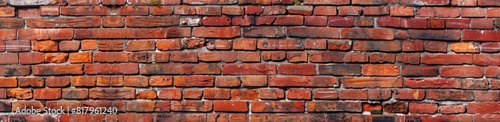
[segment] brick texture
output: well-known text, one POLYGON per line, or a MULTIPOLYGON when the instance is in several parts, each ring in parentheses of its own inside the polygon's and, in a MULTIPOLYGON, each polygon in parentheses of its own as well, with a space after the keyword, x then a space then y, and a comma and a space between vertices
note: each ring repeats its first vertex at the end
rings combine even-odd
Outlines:
POLYGON ((500 117, 500 51, 500 2, 496 0, 0 0, 0 114, 0 121, 11 122, 37 121, 46 122, 90 121, 113 122, 250 122, 459 122, 499 121, 500 117), (117 114, 74 114, 75 111, 67 110, 70 114, 38 114, 32 115, 11 113, 23 107, 38 109, 45 108, 111 107, 116 109, 117 114))

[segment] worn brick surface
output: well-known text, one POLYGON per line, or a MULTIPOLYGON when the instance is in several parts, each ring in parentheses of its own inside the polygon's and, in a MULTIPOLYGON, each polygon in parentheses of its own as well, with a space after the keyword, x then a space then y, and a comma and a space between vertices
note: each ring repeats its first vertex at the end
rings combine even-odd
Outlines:
POLYGON ((496 0, 0 0, 0 121, 38 121, 59 122, 75 121, 192 122, 260 121, 279 122, 397 122, 469 122, 494 121, 500 119, 500 92, 500 25, 500 2, 496 0), (14 114, 18 107, 41 108, 116 107, 118 114, 65 114, 61 115, 35 114, 14 114))

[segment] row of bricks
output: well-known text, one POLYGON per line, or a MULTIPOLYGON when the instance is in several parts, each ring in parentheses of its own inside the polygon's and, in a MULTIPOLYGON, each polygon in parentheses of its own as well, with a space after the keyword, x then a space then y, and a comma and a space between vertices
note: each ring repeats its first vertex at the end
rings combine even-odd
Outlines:
POLYGON ((5 24, 0 26, 0 28, 11 29, 21 29, 26 27, 35 28, 91 28, 106 27, 129 27, 133 28, 142 27, 158 27, 181 26, 250 26, 254 25, 261 26, 277 25, 278 27, 243 27, 244 37, 257 37, 258 30, 273 32, 269 29, 276 31, 274 36, 266 35, 262 37, 285 37, 285 27, 279 27, 284 25, 293 26, 304 25, 308 26, 323 27, 327 26, 336 27, 374 27, 376 22, 378 27, 399 28, 424 29, 432 28, 433 29, 484 29, 493 29, 500 26, 500 21, 492 18, 465 18, 443 19, 411 18, 385 17, 354 17, 324 16, 310 16, 286 15, 284 16, 234 16, 236 17, 220 16, 190 17, 168 16, 163 17, 151 16, 129 16, 125 17, 119 16, 106 16, 101 18, 96 16, 92 17, 55 18, 36 18, 20 19, 8 18, 0 19, 5 24))
MULTIPOLYGON (((119 115, 113 114, 74 114, 52 115, 23 115, 17 114, 0 116, 3 121, 22 121, 20 120, 33 121, 37 120, 40 121, 63 122, 69 122, 81 120, 115 122, 162 122, 185 121, 208 122, 260 122, 267 121, 271 122, 282 121, 296 121, 307 122, 311 121, 340 122, 360 122, 358 121, 367 122, 417 122, 421 121, 425 122, 429 121, 434 122, 444 121, 457 122, 488 122, 500 119, 499 114, 464 114, 450 115, 446 114, 432 115, 417 114, 409 115, 361 115, 346 113, 311 113, 305 114, 301 113, 277 114, 262 114, 256 113, 252 114, 234 113, 211 113, 207 114, 199 113, 159 113, 155 114, 147 113, 124 113, 119 115)), ((449 110, 448 107, 441 107, 440 111, 445 111, 449 110)))
MULTIPOLYGON (((0 39, 9 40, 17 39, 24 40, 59 40, 82 39, 150 39, 173 38, 191 37, 206 38, 214 38, 225 39, 242 37, 256 37, 261 38, 288 37, 311 38, 350 39, 373 40, 385 40, 404 39, 441 40, 457 41, 461 40, 466 41, 478 41, 482 42, 495 41, 500 41, 500 30, 441 30, 401 30, 389 28, 343 28, 321 27, 259 27, 243 28, 236 26, 230 27, 196 27, 192 28, 188 27, 154 28, 110 28, 88 29, 19 29, 16 36, 16 30, 2 30, 1 33, 6 33, 0 39), (249 30, 241 32, 245 29, 249 30)), ((295 39, 283 39, 279 40, 266 40, 275 45, 266 47, 270 49, 281 49, 274 46, 281 42, 282 43, 295 42, 300 41, 295 39)), ((398 41, 390 42, 368 41, 370 43, 391 43, 400 44, 398 41)), ((254 39, 241 39, 244 40, 256 40, 254 39)))
POLYGON ((364 7, 360 6, 286 6, 279 5, 269 6, 197 6, 179 5, 177 6, 139 6, 135 7, 131 6, 125 6, 117 8, 110 8, 103 6, 96 6, 92 7, 88 6, 42 6, 38 9, 30 9, 26 10, 22 8, 16 11, 15 7, 0 7, 0 11, 3 12, 0 16, 5 17, 15 17, 17 12, 17 16, 22 18, 27 17, 54 16, 62 15, 69 16, 99 16, 112 15, 135 16, 143 16, 152 15, 156 16, 165 15, 232 15, 283 15, 287 14, 292 15, 317 15, 321 16, 325 15, 330 16, 334 15, 345 16, 383 16, 388 15, 396 17, 437 17, 441 18, 474 17, 500 17, 500 14, 498 14, 499 8, 478 8, 466 7, 462 8, 446 7, 419 7, 397 6, 368 6, 364 7))
POLYGON ((423 76, 460 77, 471 77, 475 78, 484 77, 498 77, 500 68, 492 66, 484 68, 477 66, 444 66, 440 67, 430 66, 402 66, 395 64, 366 64, 362 65, 358 64, 344 65, 345 64, 333 65, 318 65, 318 67, 314 64, 282 64, 278 65, 272 64, 226 64, 222 65, 214 64, 143 64, 140 68, 138 64, 130 63, 126 64, 90 64, 80 65, 76 64, 68 65, 40 65, 31 67, 29 66, 19 66, 9 65, 1 66, 0 73, 3 76, 20 76, 32 74, 35 75, 67 75, 96 74, 136 74, 153 75, 170 74, 185 75, 189 74, 200 75, 215 75, 219 74, 230 75, 270 75, 274 74, 293 75, 338 75, 361 76, 408 76, 412 77, 417 76, 421 77, 423 76), (184 68, 182 69, 175 69, 177 68, 184 68))
POLYGON ((93 40, 71 41, 30 41, 26 40, 4 41, 0 41, 0 52, 27 52, 31 51, 48 52, 55 52, 59 51, 63 52, 88 51, 100 51, 104 52, 113 51, 125 51, 129 52, 146 51, 180 51, 184 49, 206 49, 211 51, 202 51, 199 53, 219 53, 223 51, 228 51, 232 50, 239 51, 248 51, 263 50, 263 52, 283 53, 287 51, 316 50, 345 51, 362 51, 385 52, 406 52, 411 53, 419 52, 442 53, 450 52, 461 53, 477 53, 481 52, 490 53, 500 52, 500 43, 494 42, 485 42, 481 43, 473 42, 454 42, 432 41, 413 40, 409 41, 374 41, 331 39, 275 39, 271 40, 267 39, 237 39, 233 40, 215 39, 189 38, 183 39, 147 40, 93 40))
POLYGON ((50 87, 52 88, 74 86, 72 87, 111 87, 123 87, 121 86, 142 88, 151 87, 167 87, 171 86, 180 87, 213 87, 226 88, 246 88, 275 87, 330 87, 355 88, 408 88, 423 89, 427 88, 458 89, 500 89, 500 84, 498 79, 479 79, 439 78, 411 78, 391 77, 345 77, 339 78, 332 76, 277 76, 255 75, 233 76, 157 76, 148 77, 144 76, 139 76, 103 75, 97 76, 86 76, 42 77, 1 77, 0 80, 2 83, 0 87, 5 88, 24 87, 22 88, 31 87, 37 88, 42 87, 50 87))
MULTIPOLYGON (((367 112, 382 111, 390 113, 407 113, 407 112, 415 114, 456 114, 460 113, 481 114, 495 113, 500 112, 495 108, 499 108, 500 103, 496 102, 480 102, 466 103, 466 105, 445 104, 439 105, 435 103, 426 103, 408 102, 408 105, 404 102, 398 102, 386 103, 383 105, 378 104, 372 105, 368 104, 364 104, 360 101, 353 102, 339 101, 312 101, 308 102, 300 101, 230 101, 223 100, 209 101, 195 101, 191 100, 185 101, 151 101, 147 100, 125 101, 121 100, 111 101, 96 100, 98 101, 46 101, 45 107, 58 109, 61 105, 63 108, 90 107, 116 107, 119 112, 171 112, 200 112, 205 113, 214 111, 219 112, 244 113, 251 111, 253 113, 269 113, 276 112, 297 113, 310 112, 308 113, 327 112, 343 112, 360 113, 366 110, 367 112)), ((22 108, 27 107, 37 109, 43 108, 45 106, 39 101, 27 101, 21 100, 12 102, 2 100, 0 102, 3 106, 0 110, 9 112, 12 111, 16 111, 16 108, 22 108)))
MULTIPOLYGON (((211 52, 182 52, 174 51, 172 52, 90 52, 68 53, 44 53, 37 52, 29 53, 0 53, 0 56, 5 57, 5 60, 1 60, 0 64, 15 64, 28 65, 48 63, 64 63, 68 62, 72 64, 89 63, 152 63, 150 62, 163 63, 171 62, 178 63, 190 63, 205 62, 212 63, 216 62, 237 63, 251 63, 288 61, 290 63, 305 63, 309 62, 314 63, 372 63, 376 64, 383 63, 425 64, 428 65, 451 65, 472 64, 480 66, 499 66, 500 62, 492 59, 498 59, 500 55, 494 54, 429 54, 409 53, 399 54, 387 53, 345 52, 295 52, 273 51, 253 52, 221 52, 217 51, 211 52)), ((315 64, 298 64, 295 66, 309 66, 314 69, 315 64)), ((361 65, 353 65, 353 67, 361 67, 361 65)))
POLYGON ((94 5, 117 6, 124 5, 153 5, 158 6, 162 5, 183 4, 201 5, 208 4, 227 4, 225 5, 237 4, 241 5, 248 4, 268 5, 299 4, 326 5, 350 5, 348 4, 357 5, 378 5, 395 4, 399 4, 407 6, 453 6, 500 6, 495 0, 423 0, 418 2, 411 0, 393 0, 377 1, 355 0, 336 0, 332 1, 312 0, 297 1, 287 0, 258 0, 260 1, 252 0, 229 0, 225 1, 207 0, 90 0, 86 1, 76 0, 26 0, 22 1, 12 0, 0 1, 1 6, 9 5, 16 6, 29 6, 52 5, 65 5, 67 4, 72 6, 85 5, 94 5))
MULTIPOLYGON (((358 76, 397 76, 420 77, 433 77, 440 76, 446 78, 451 78, 455 77, 462 78, 479 78, 484 77, 495 78, 499 76, 500 72, 500 68, 493 66, 483 68, 478 66, 443 66, 439 67, 431 66, 402 66, 395 64, 366 64, 362 65, 356 64, 323 65, 305 64, 282 64, 278 65, 272 64, 225 64, 221 66, 217 64, 147 64, 140 66, 133 63, 125 64, 90 64, 80 65, 76 64, 68 65, 48 65, 26 66, 18 66, 10 65, 0 66, 0 76, 23 76, 32 74, 37 76, 58 75, 80 75, 84 74, 93 75, 98 74, 107 75, 132 74, 155 75, 217 75, 221 74, 226 75, 271 75, 275 74, 286 75, 335 75, 358 76)), ((307 78, 301 77, 292 77, 298 81, 307 81, 307 78)))
MULTIPOLYGON (((90 88, 90 90, 86 88, 65 88, 61 90, 61 88, 36 88, 34 89, 12 88, 10 89, 0 89, 1 98, 12 98, 20 100, 26 100, 30 99, 41 100, 50 100, 61 99, 73 100, 96 99, 143 99, 192 100, 198 100, 202 99, 209 100, 271 100, 285 99, 285 91, 287 100, 317 100, 365 100, 384 101, 393 98, 397 100, 404 101, 410 100, 413 101, 417 100, 454 101, 496 101, 500 100, 500 93, 498 90, 483 91, 457 90, 441 90, 429 89, 425 90, 417 89, 370 89, 366 90, 356 89, 342 89, 342 90, 323 88, 317 88, 313 89, 307 88, 288 88, 286 91, 278 88, 243 89, 215 88, 206 88, 202 89, 192 88, 186 88, 182 89, 178 88, 139 89, 127 88, 90 88), (112 95, 102 92, 110 92, 113 91, 119 95, 112 95)), ((468 87, 481 87, 469 82, 468 87)))

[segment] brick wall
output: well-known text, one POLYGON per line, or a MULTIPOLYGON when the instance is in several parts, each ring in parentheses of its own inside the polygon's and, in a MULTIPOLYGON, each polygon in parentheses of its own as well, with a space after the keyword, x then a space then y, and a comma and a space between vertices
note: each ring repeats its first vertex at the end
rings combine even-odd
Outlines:
POLYGON ((132 121, 211 121, 316 121, 396 121, 419 122, 423 121, 470 122, 500 120, 500 79, 500 54, 500 30, 500 3, 496 0, 127 0, 0 0, 0 109, 3 121, 132 121), (116 107, 117 114, 90 114, 34 115, 12 114, 18 108, 57 108, 61 107, 74 109, 80 107, 116 107))

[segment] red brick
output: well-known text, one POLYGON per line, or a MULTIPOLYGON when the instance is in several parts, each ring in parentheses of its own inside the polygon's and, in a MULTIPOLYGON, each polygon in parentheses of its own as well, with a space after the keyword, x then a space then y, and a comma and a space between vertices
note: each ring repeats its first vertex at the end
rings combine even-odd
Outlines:
POLYGON ((401 42, 399 41, 354 41, 353 44, 353 50, 364 51, 372 51, 389 52, 396 52, 401 51, 401 42))
POLYGON ((285 95, 284 90, 276 88, 262 88, 260 89, 259 90, 259 98, 262 99, 279 99, 284 98, 285 95))
POLYGON ((246 28, 243 28, 243 36, 246 37, 284 37, 285 35, 285 28, 281 27, 250 27, 246 28))
POLYGON ((409 105, 409 112, 411 113, 428 114, 433 114, 437 113, 438 106, 437 104, 429 103, 420 103, 410 102, 409 105))
POLYGON ((438 111, 439 109, 439 113, 448 114, 452 114, 465 113, 465 106, 463 105, 447 105, 443 106, 439 106, 438 111))
POLYGON ((405 54, 397 54, 397 59, 396 57, 397 62, 399 62, 407 64, 420 64, 420 54, 416 54, 409 53, 405 54))
POLYGON ((14 17, 16 13, 15 8, 16 7, 1 7, 0 10, 0 17, 14 17))
POLYGON ((335 15, 337 14, 337 10, 335 6, 316 6, 313 11, 314 15, 335 15))
POLYGON ((169 15, 173 14, 173 7, 171 6, 152 6, 150 7, 151 13, 150 11, 151 15, 169 15))
POLYGON ((289 61, 287 62, 296 63, 302 63, 307 62, 307 53, 295 52, 290 52, 286 53, 287 58, 286 56, 286 59, 289 61))
POLYGON ((262 74, 276 74, 276 65, 266 64, 226 64, 222 65, 222 73, 225 74, 244 74, 248 75, 255 74, 253 75, 262 74), (257 69, 259 70, 254 70, 257 69))
POLYGON ((430 90, 426 91, 426 98, 431 100, 446 101, 450 100, 453 101, 470 101, 474 100, 474 92, 470 91, 454 90, 430 90))
POLYGON ((344 59, 345 62, 369 62, 369 54, 365 53, 361 53, 349 52, 350 53, 346 53, 344 59))
POLYGON ((462 80, 462 89, 488 89, 489 83, 488 83, 489 81, 488 80, 478 79, 464 79, 466 80, 462 80))
POLYGON ((446 19, 446 28, 457 29, 465 29, 469 28, 470 23, 470 19, 446 19))
POLYGON ((313 6, 287 6, 287 10, 289 14, 307 15, 311 15, 313 11, 313 6))
POLYGON ((499 112, 497 108, 499 108, 500 107, 498 102, 476 102, 474 103, 468 103, 467 108, 467 113, 478 113, 482 114, 491 113, 497 113, 499 112))
POLYGON ((384 106, 383 111, 393 113, 406 113, 408 110, 408 108, 406 104, 404 103, 406 102, 395 102, 391 103, 387 103, 382 106, 384 106))
POLYGON ((426 55, 423 55, 421 59, 421 62, 424 64, 470 64, 473 62, 472 57, 472 55, 458 54, 430 54, 426 55), (455 60, 448 60, 450 59, 457 59, 455 60))
POLYGON ((500 68, 491 66, 487 67, 485 69, 485 76, 488 77, 494 77, 492 78, 500 77, 500 68))
POLYGON ((103 16, 102 19, 102 26, 105 27, 124 27, 125 25, 125 17, 115 16, 103 16))
POLYGON ((84 70, 86 74, 138 74, 138 64, 85 64, 84 70))
POLYGON ((354 24, 355 18, 353 17, 349 17, 351 16, 345 17, 332 16, 328 18, 328 25, 331 27, 350 27, 354 26, 354 24))
POLYGON ((248 112, 248 104, 247 102, 237 101, 214 101, 214 111, 217 112, 248 112))
POLYGON ((184 89, 184 93, 183 95, 184 99, 201 99, 203 95, 203 90, 197 89, 184 89))
POLYGON ((288 27, 287 30, 288 35, 292 37, 303 37, 308 38, 306 37, 313 38, 338 38, 340 37, 340 33, 338 29, 334 28, 318 27, 288 27))
MULTIPOLYGON (((477 0, 479 6, 499 6, 500 4, 495 2, 496 1, 486 0, 477 0)), ((472 2, 474 2, 473 0, 472 2)))
POLYGON ((157 75, 162 74, 220 74, 221 72, 220 65, 214 64, 147 64, 149 65, 145 65, 141 66, 140 73, 143 74, 153 74, 157 75))
POLYGON ((423 100, 425 96, 425 91, 423 90, 406 89, 405 89, 396 89, 395 92, 395 98, 399 100, 423 100))
POLYGON ((46 88, 42 89, 35 89, 33 90, 34 95, 34 99, 40 99, 44 100, 55 99, 60 99, 61 97, 61 89, 59 88, 46 88))
POLYGON ((209 16, 207 17, 203 17, 201 21, 202 23, 202 25, 207 26, 229 26, 231 22, 231 18, 230 18, 226 16, 209 16))
POLYGON ((73 37, 73 30, 71 29, 22 29, 18 31, 18 33, 19 39, 34 40, 46 40, 50 39, 53 40, 57 40, 72 39, 73 37))
POLYGON ((368 97, 367 90, 356 90, 350 89, 348 90, 339 90, 338 95, 339 93, 339 99, 356 100, 361 100, 368 99, 368 97))
POLYGON ((92 16, 103 15, 107 15, 110 13, 110 9, 104 6, 97 6, 93 7, 87 6, 62 6, 60 9, 60 14, 63 15, 68 15, 79 16, 83 15, 92 16))
POLYGON ((363 5, 376 5, 387 4, 393 2, 397 2, 393 0, 385 0, 379 1, 363 0, 353 0, 352 3, 352 4, 363 5))
POLYGON ((284 51, 265 51, 267 52, 262 52, 262 59, 265 61, 281 61, 285 59, 286 59, 286 55, 284 51))
POLYGON ((492 29, 494 28, 493 19, 471 19, 470 28, 473 29, 492 29))
POLYGON ((310 52, 309 54, 309 58, 310 62, 314 63, 318 63, 335 62, 343 62, 343 58, 345 55, 345 53, 339 52, 310 52))
POLYGON ((285 6, 282 6, 278 5, 276 6, 264 6, 263 8, 262 15, 276 15, 285 14, 287 11, 285 6))
POLYGON ((198 62, 198 53, 196 52, 171 52, 170 55, 171 55, 170 60, 174 62, 189 62, 193 63, 194 62, 198 62))
POLYGON ((309 64, 280 64, 278 67, 278 72, 279 74, 290 75, 314 75, 316 74, 316 70, 315 65, 309 64))
POLYGON ((363 10, 363 14, 366 15, 389 15, 390 11, 390 7, 386 6, 366 6, 368 7, 364 7, 363 10))
POLYGON ((125 47, 125 50, 128 51, 150 51, 155 49, 155 42, 150 40, 137 40, 135 41, 128 41, 125 47))
POLYGON ((321 75, 344 75, 342 76, 351 75, 361 75, 361 65, 351 64, 347 65, 318 65, 318 73, 321 75))
POLYGON ((212 102, 210 101, 176 101, 172 101, 171 104, 172 105, 171 109, 172 111, 189 112, 207 112, 212 111, 212 102))
POLYGON ((18 101, 12 102, 12 111, 14 111, 18 109, 22 109, 26 107, 27 108, 39 109, 43 109, 44 105, 39 101, 31 101, 25 100, 27 101, 18 101))
POLYGON ((164 89, 160 89, 158 93, 158 97, 159 99, 176 100, 180 100, 182 96, 181 89, 175 88, 166 88, 164 89))
POLYGON ((135 89, 133 88, 93 88, 89 90, 89 97, 93 99, 131 99, 135 98, 135 89))
POLYGON ((475 99, 473 100, 478 101, 496 101, 500 100, 500 92, 496 91, 475 91, 475 99))
POLYGON ((231 97, 230 90, 228 89, 211 88, 205 88, 207 89, 204 89, 203 95, 205 99, 229 99, 231 97))
POLYGON ((445 66, 440 68, 440 76, 443 77, 482 77, 484 72, 483 68, 475 66, 445 66))
POLYGON ((500 17, 500 14, 499 16, 498 12, 500 9, 496 8, 487 8, 486 11, 487 9, 486 14, 487 12, 487 17, 500 17))
POLYGON ((212 76, 174 76, 174 86, 179 87, 209 87, 214 85, 214 77, 212 76))
POLYGON ((315 101, 313 102, 307 102, 307 106, 306 111, 315 113, 318 112, 318 113, 325 112, 362 112, 362 106, 361 102, 344 102, 326 101, 315 101), (346 107, 341 107, 341 106, 345 106, 346 107))
POLYGON ((381 77, 345 77, 343 78, 342 79, 342 83, 344 83, 344 87, 349 88, 398 88, 403 87, 403 79, 401 78, 381 77))
POLYGON ((368 99, 371 100, 387 100, 391 98, 392 96, 392 90, 388 89, 371 89, 373 90, 368 90, 368 99))
POLYGON ((259 96, 259 91, 254 89, 241 89, 239 90, 231 90, 231 100, 254 100, 254 101, 258 100, 259 96))
POLYGON ((257 45, 257 49, 266 50, 302 50, 304 49, 304 45, 301 40, 295 39, 271 40, 264 39, 262 40, 258 40, 257 45))
POLYGON ((285 102, 267 101, 254 101, 256 102, 251 102, 251 112, 255 113, 268 112, 304 112, 305 108, 305 103, 303 102, 285 102))
POLYGON ((338 99, 338 91, 334 89, 320 88, 316 89, 314 89, 313 92, 313 98, 316 99, 338 99))
POLYGON ((220 87, 239 87, 241 83, 240 78, 233 76, 218 76, 220 77, 216 77, 215 84, 215 86, 220 87))
POLYGON ((199 15, 221 15, 222 7, 220 6, 196 6, 196 14, 199 15))
POLYGON ((157 92, 156 90, 148 89, 149 90, 139 91, 138 91, 136 95, 136 99, 156 99, 157 97, 157 92))
POLYGON ((243 15, 244 13, 244 7, 238 6, 223 6, 222 9, 222 14, 229 15, 243 15))
POLYGON ((403 80, 406 87, 415 88, 461 88, 461 83, 459 80, 455 79, 450 79, 432 78, 423 78, 415 79, 407 78, 403 80))
POLYGON ((457 30, 409 30, 409 37, 413 39, 417 39, 432 40, 448 40, 452 41, 455 40, 459 40, 460 38, 461 31, 457 30))
POLYGON ((18 81, 19 83, 17 84, 21 87, 42 87, 44 86, 44 82, 45 82, 44 78, 39 77, 39 78, 23 77, 18 77, 18 81))
POLYGON ((477 0, 453 0, 451 1, 452 5, 465 6, 476 6, 477 4, 477 0))
POLYGON ((327 24, 327 17, 323 16, 306 16, 304 21, 304 25, 311 26, 326 26, 327 24))
POLYGON ((70 83, 70 78, 65 76, 61 77, 47 77, 45 78, 46 86, 51 87, 64 87, 69 85, 70 83))
POLYGON ((245 63, 252 63, 252 62, 254 63, 259 62, 261 61, 261 57, 259 52, 238 52, 238 60, 245 63))
POLYGON ((397 65, 383 64, 378 65, 372 64, 368 65, 363 65, 362 70, 362 74, 365 76, 398 76, 400 73, 400 66, 397 65))
POLYGON ((360 15, 362 14, 362 10, 361 10, 362 8, 358 6, 339 6, 338 9, 338 15, 346 15, 351 16, 349 15, 353 16, 360 15))
POLYGON ((265 75, 245 75, 241 77, 242 85, 244 87, 261 87, 266 86, 268 81, 268 77, 265 75))
POLYGON ((88 93, 88 89, 84 88, 73 88, 69 89, 62 89, 62 91, 61 95, 63 99, 88 99, 89 95, 88 93))
POLYGON ((402 69, 402 76, 419 77, 425 76, 426 77, 435 77, 439 75, 439 71, 437 67, 427 66, 403 66, 402 69))
POLYGON ((391 6, 390 10, 391 16, 414 16, 414 9, 413 7, 401 6, 391 6))
POLYGON ((12 89, 8 89, 6 93, 5 94, 5 90, 3 94, 7 96, 4 98, 13 98, 22 100, 31 99, 33 98, 33 93, 31 89, 24 89, 18 88, 14 88, 12 89))
POLYGON ((480 30, 482 31, 476 30, 464 30, 463 33, 463 40, 486 41, 500 41, 500 40, 498 36, 500 32, 500 31, 490 30, 480 30))
POLYGON ((310 100, 312 95, 311 90, 312 89, 296 88, 292 88, 288 90, 287 91, 287 97, 288 99, 297 100, 310 100))
POLYGON ((241 35, 239 27, 199 27, 193 29, 193 36, 197 37, 208 38, 232 38, 237 37, 241 35))
POLYGON ((336 77, 322 76, 271 76, 269 79, 269 86, 284 87, 329 87, 338 85, 338 80, 336 77))
POLYGON ((126 0, 103 0, 101 1, 103 5, 125 5, 126 4, 126 0))

